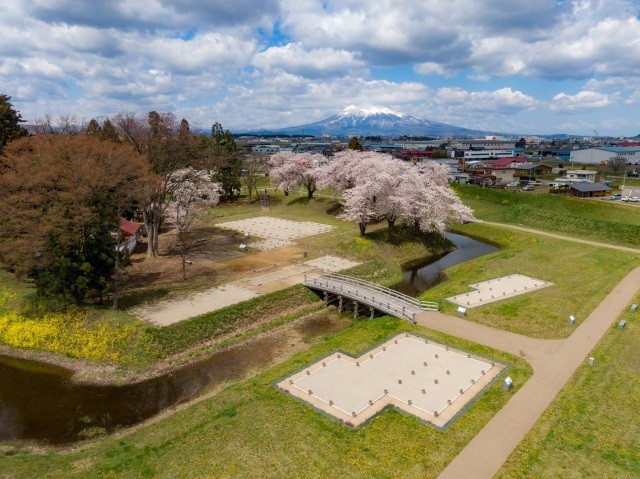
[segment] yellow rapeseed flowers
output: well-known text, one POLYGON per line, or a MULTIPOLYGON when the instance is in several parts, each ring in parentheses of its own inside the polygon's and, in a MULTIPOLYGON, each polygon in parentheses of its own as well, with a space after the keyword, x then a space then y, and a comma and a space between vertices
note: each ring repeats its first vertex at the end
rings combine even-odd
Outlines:
POLYGON ((7 308, 7 304, 12 301, 11 293, 0 287, 0 342, 15 347, 49 351, 75 357, 98 361, 123 361, 135 349, 134 344, 145 340, 143 330, 137 325, 105 320, 88 320, 86 313, 81 311, 46 313, 34 318, 22 316, 19 312, 7 308))

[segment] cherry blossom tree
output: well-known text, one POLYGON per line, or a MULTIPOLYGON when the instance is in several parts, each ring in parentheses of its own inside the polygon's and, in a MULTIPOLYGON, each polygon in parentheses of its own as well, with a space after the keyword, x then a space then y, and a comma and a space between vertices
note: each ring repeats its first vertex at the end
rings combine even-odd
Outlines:
POLYGON ((448 171, 446 166, 432 162, 428 162, 416 168, 418 174, 406 176, 397 193, 404 199, 403 207, 400 217, 405 223, 416 226, 423 232, 436 232, 442 234, 455 222, 470 221, 473 217, 471 209, 464 205, 456 194, 450 187, 448 183, 448 171))
POLYGON ((378 169, 380 164, 387 159, 391 159, 390 155, 368 151, 362 152, 348 149, 337 153, 321 170, 318 175, 317 186, 322 189, 331 189, 340 193, 365 181, 378 169))
POLYGON ((343 211, 338 217, 348 221, 353 221, 358 223, 361 237, 365 235, 367 225, 377 219, 376 200, 374 190, 369 187, 370 185, 364 184, 349 189, 344 192, 343 203, 343 211))
POLYGON ((292 189, 302 186, 307 189, 308 198, 313 198, 313 195, 317 188, 317 181, 321 171, 321 167, 326 161, 326 157, 320 154, 285 152, 280 152, 273 155, 268 162, 270 169, 269 173, 271 180, 273 186, 284 191, 287 196, 292 189))
POLYGON ((399 219, 426 232, 436 232, 443 234, 452 223, 472 219, 471 210, 463 204, 448 183, 448 172, 446 166, 431 162, 418 166, 411 165, 386 154, 371 152, 360 153, 352 150, 347 150, 335 155, 329 165, 323 168, 318 180, 318 185, 323 188, 332 188, 343 193, 344 203, 341 218, 359 223, 361 236, 365 233, 367 225, 374 221, 386 219, 391 229, 399 219))
POLYGON ((207 171, 194 169, 190 167, 174 171, 169 175, 168 180, 171 186, 172 196, 165 213, 175 224, 177 235, 177 244, 182 263, 182 278, 186 280, 186 272, 187 256, 194 246, 193 235, 193 226, 205 208, 217 205, 220 201, 221 185, 213 181, 211 176, 207 171))

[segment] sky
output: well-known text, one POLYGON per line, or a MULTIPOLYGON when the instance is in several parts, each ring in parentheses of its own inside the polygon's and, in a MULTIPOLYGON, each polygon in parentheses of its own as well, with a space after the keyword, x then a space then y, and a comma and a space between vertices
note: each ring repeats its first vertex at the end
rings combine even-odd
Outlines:
POLYGON ((595 136, 634 136, 640 133, 640 0, 108 0, 1 0, 0 5, 0 92, 9 95, 24 119, 31 122, 46 115, 74 115, 80 121, 111 116, 119 112, 146 114, 153 109, 189 119, 190 125, 208 129, 214 121, 233 131, 301 125, 328 118, 350 105, 385 107, 421 118, 469 128, 531 135, 560 133, 595 136))

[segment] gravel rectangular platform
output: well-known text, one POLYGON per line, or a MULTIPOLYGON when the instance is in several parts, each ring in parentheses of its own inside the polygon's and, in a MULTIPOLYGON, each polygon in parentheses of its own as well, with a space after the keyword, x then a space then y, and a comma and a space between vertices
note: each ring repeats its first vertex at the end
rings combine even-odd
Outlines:
POLYGON ((554 285, 553 283, 519 274, 515 274, 468 285, 476 290, 446 298, 449 302, 468 308, 480 306, 534 291, 554 285))
POLYGON ((293 221, 270 217, 255 217, 242 220, 232 221, 218 224, 219 227, 235 230, 253 236, 264 238, 282 240, 289 240, 318 234, 330 231, 335 228, 330 225, 306 221, 302 222, 293 221))
POLYGON ((187 298, 182 298, 177 301, 162 301, 158 303, 157 307, 151 304, 141 308, 134 309, 132 312, 136 315, 159 326, 165 326, 193 317, 223 308, 258 296, 260 295, 244 287, 232 284, 224 285, 191 295, 187 298))
POLYGON ((347 269, 351 268, 360 264, 361 263, 356 262, 333 256, 326 255, 303 263, 308 266, 322 270, 326 272, 338 272, 347 269))

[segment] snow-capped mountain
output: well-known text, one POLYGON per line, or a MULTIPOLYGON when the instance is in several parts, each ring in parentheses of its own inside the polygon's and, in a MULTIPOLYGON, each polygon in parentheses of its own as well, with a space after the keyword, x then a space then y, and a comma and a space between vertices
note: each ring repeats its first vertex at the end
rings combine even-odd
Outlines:
POLYGON ((361 108, 351 105, 346 108, 336 115, 317 122, 304 125, 277 129, 269 129, 267 133, 298 135, 312 135, 317 136, 326 135, 347 137, 348 136, 372 136, 393 137, 402 135, 443 137, 448 136, 480 135, 495 134, 495 132, 472 130, 433 121, 421 119, 383 107, 375 107, 361 108))

